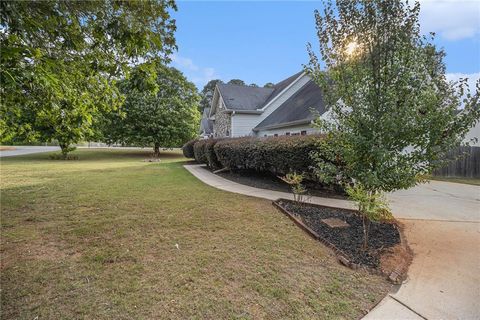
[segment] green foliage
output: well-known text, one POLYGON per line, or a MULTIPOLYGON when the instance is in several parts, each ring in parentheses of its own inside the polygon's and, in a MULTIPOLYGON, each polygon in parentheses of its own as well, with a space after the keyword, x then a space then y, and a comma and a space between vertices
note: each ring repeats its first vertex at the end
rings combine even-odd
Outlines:
POLYGON ((190 140, 183 145, 182 148, 183 155, 187 158, 191 158, 192 160, 195 156, 194 155, 194 144, 199 140, 195 138, 195 139, 190 140))
POLYGON ((305 136, 288 136, 261 138, 246 137, 242 138, 227 139, 216 143, 214 147, 218 159, 222 166, 227 168, 241 170, 252 170, 270 172, 276 175, 285 175, 291 172, 298 172, 305 175, 306 178, 311 179, 315 178, 312 170, 313 162, 309 154, 313 151, 317 149, 317 143, 324 137, 316 135, 309 135, 305 136))
POLYGON ((222 168, 222 164, 219 161, 215 152, 214 148, 215 144, 220 141, 224 139, 219 138, 221 139, 207 139, 204 148, 205 153, 207 161, 207 165, 213 170, 219 169, 222 168))
POLYGON ((128 73, 131 63, 142 59, 159 59, 167 62, 169 54, 175 49, 174 21, 170 16, 170 10, 176 9, 174 1, 126 1, 118 2, 103 0, 96 1, 1 1, 1 31, 0 36, 1 58, 0 78, 2 85, 0 91, 2 98, 0 105, 0 134, 2 141, 22 139, 26 141, 58 141, 64 152, 73 143, 95 136, 94 126, 99 114, 116 108, 123 102, 114 80, 128 73))
POLYGON ((195 143, 193 149, 194 147, 194 156, 197 163, 202 164, 208 164, 208 161, 206 155, 205 148, 207 141, 205 138, 204 140, 200 140, 195 143))
POLYGON ((217 84, 218 83, 222 83, 222 81, 218 79, 213 79, 215 80, 210 80, 204 87, 202 90, 201 95, 202 98, 200 104, 200 111, 202 111, 206 108, 210 108, 215 88, 217 84))
POLYGON ((355 201, 363 218, 364 234, 364 249, 366 249, 368 245, 368 238, 370 223, 370 221, 387 221, 393 219, 393 215, 389 209, 387 201, 382 193, 373 191, 366 190, 361 184, 357 184, 354 186, 347 186, 346 191, 349 197, 354 201, 355 201))
POLYGON ((281 181, 282 180, 291 186, 293 195, 294 195, 294 202, 295 200, 298 204, 299 203, 303 202, 303 198, 305 194, 307 191, 305 187, 304 187, 302 183, 304 179, 304 177, 302 174, 298 174, 295 172, 287 174, 283 177, 280 177, 281 181))
MULTIPOLYGON (((328 121, 317 119, 317 126, 329 134, 321 151, 323 157, 327 149, 330 163, 340 156, 344 164, 341 168, 343 175, 350 177, 370 194, 411 187, 419 182, 418 177, 429 173, 435 168, 442 165, 445 154, 461 142, 468 131, 480 117, 478 82, 476 93, 470 94, 466 81, 455 84, 447 83, 445 76, 444 53, 437 50, 431 40, 421 36, 418 22, 419 4, 410 6, 401 0, 384 0, 378 1, 357 0, 353 1, 339 1, 336 6, 330 1, 326 2, 323 14, 315 13, 323 70, 316 55, 309 46, 310 62, 306 69, 316 82, 322 87, 326 101, 330 107, 331 117, 328 121), (457 116, 457 110, 463 102, 464 110, 457 116)), ((338 175, 338 171, 322 161, 315 171, 322 179, 338 175)))
POLYGON ((240 79, 230 79, 232 80, 228 81, 228 84, 242 85, 244 86, 246 85, 244 81, 240 79))
POLYGON ((274 83, 270 82, 267 83, 262 87, 267 88, 272 88, 276 85, 274 83))
POLYGON ((159 63, 145 63, 135 67, 132 71, 130 77, 119 84, 120 90, 126 97, 124 105, 115 113, 107 114, 105 117, 102 130, 104 134, 103 139, 109 143, 113 142, 143 146, 152 146, 157 157, 160 147, 166 148, 181 146, 196 135, 200 118, 198 108, 199 98, 195 86, 185 78, 181 72, 174 68, 167 67, 159 63))

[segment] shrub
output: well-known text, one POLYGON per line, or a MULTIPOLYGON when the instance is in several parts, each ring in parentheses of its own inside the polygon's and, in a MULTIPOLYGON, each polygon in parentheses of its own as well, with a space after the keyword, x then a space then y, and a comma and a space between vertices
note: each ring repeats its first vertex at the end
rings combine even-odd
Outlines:
POLYGON ((315 176, 312 170, 314 163, 310 155, 312 151, 317 150, 317 143, 319 139, 323 139, 323 135, 310 135, 306 136, 290 136, 259 138, 248 137, 222 140, 216 143, 214 149, 218 159, 222 166, 232 169, 246 169, 271 172, 276 175, 285 175, 291 172, 297 172, 300 174, 304 174, 306 179, 314 180, 315 176))
POLYGON ((193 146, 194 152, 194 156, 196 161, 201 164, 208 164, 205 151, 205 147, 206 143, 208 140, 198 140, 198 141, 194 143, 194 148, 193 146))
POLYGON ((192 139, 183 145, 182 149, 183 155, 187 158, 191 158, 191 159, 195 158, 194 153, 194 144, 199 140, 197 139, 192 139))
POLYGON ((214 150, 214 146, 215 146, 217 142, 218 142, 224 139, 207 139, 204 147, 207 161, 207 165, 212 169, 214 170, 222 168, 222 164, 220 163, 214 150))

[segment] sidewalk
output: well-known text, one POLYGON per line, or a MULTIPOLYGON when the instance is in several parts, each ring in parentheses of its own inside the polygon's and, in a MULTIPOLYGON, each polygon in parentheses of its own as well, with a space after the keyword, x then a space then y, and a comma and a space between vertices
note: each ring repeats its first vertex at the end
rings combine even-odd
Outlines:
MULTIPOLYGON (((204 165, 184 165, 185 168, 193 175, 206 184, 219 189, 230 192, 256 197, 272 200, 276 200, 280 198, 290 199, 293 200, 293 194, 291 193, 256 188, 234 182, 214 174, 208 170, 206 170, 204 165)), ((350 201, 346 200, 335 199, 316 197, 312 197, 307 201, 311 203, 342 208, 354 208, 354 204, 350 201)))

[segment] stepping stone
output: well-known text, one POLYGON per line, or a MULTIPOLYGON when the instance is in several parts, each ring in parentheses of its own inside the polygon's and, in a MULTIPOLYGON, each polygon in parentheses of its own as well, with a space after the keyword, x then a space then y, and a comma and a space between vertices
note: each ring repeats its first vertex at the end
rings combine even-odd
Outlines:
POLYGON ((346 222, 340 219, 336 218, 327 218, 325 219, 321 219, 321 221, 327 225, 332 228, 340 228, 349 227, 350 225, 346 222))

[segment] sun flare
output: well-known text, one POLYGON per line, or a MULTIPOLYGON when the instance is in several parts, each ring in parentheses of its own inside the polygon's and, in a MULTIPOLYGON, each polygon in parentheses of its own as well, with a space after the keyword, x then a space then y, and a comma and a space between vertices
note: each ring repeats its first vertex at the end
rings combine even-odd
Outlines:
POLYGON ((352 41, 347 45, 345 50, 346 54, 350 56, 354 54, 354 53, 357 49, 359 47, 356 41, 352 41))

